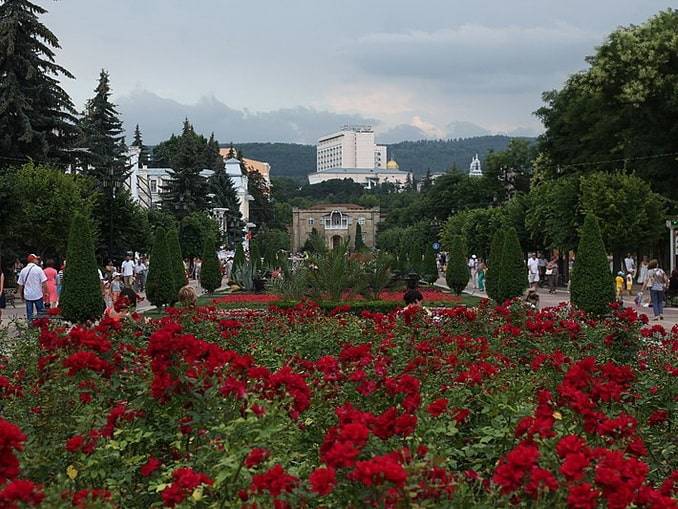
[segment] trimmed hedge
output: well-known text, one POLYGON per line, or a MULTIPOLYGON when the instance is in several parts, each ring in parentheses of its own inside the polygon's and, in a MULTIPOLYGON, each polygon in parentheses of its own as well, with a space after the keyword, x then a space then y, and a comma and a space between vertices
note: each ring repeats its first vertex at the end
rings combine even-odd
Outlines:
POLYGON ((90 221, 79 212, 75 212, 70 227, 64 276, 63 290, 60 299, 61 314, 65 320, 75 323, 83 322, 100 318, 105 308, 105 303, 102 296, 101 288, 90 221))
POLYGON ((502 303, 506 300, 521 296, 527 287, 528 283, 527 276, 527 271, 520 242, 515 227, 510 227, 505 231, 499 267, 498 290, 497 292, 498 296, 497 302, 502 303))
POLYGON ((175 286, 176 280, 167 242, 167 236, 165 230, 159 228, 155 234, 154 241, 151 252, 151 257, 149 263, 149 270, 146 285, 146 297, 155 306, 160 307, 174 303, 177 299, 177 292, 175 286))
POLYGON ((451 240, 447 263, 446 276, 446 281, 448 286, 456 295, 460 295, 469 283, 470 275, 466 257, 467 249, 463 237, 459 235, 454 235, 451 240))
POLYGON ((202 259, 202 264, 200 274, 200 284, 208 293, 212 293, 221 286, 222 277, 216 252, 215 240, 213 236, 209 235, 204 242, 204 249, 202 259))
POLYGON ((496 301, 500 300, 499 299, 498 291, 499 287, 499 279, 501 259, 501 254, 503 249, 504 237, 504 230, 500 228, 501 229, 496 230, 492 238, 490 246, 489 258, 487 264, 488 268, 486 273, 485 286, 488 297, 496 301))
POLYGON ((575 264, 571 278, 571 302, 578 308, 595 315, 605 315, 609 310, 608 306, 614 299, 615 295, 613 277, 610 271, 606 250, 602 238, 598 221, 594 215, 590 213, 586 215, 576 255, 575 264))
POLYGON ((174 226, 167 230, 166 237, 168 251, 172 268, 172 274, 174 277, 175 291, 175 295, 178 294, 179 289, 183 287, 186 283, 186 274, 177 230, 174 226))

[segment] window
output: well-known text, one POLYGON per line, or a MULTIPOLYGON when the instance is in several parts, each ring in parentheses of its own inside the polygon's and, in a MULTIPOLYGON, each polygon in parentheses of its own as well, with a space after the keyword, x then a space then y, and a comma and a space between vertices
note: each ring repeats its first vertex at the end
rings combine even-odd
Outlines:
POLYGON ((152 178, 150 180, 150 191, 153 195, 154 194, 158 193, 158 189, 157 180, 158 179, 152 178))
POLYGON ((359 217, 357 221, 358 224, 363 225, 365 224, 365 218, 363 217, 359 217))
POLYGON ((310 225, 314 225, 314 219, 313 217, 309 217, 308 220, 308 224, 310 225))

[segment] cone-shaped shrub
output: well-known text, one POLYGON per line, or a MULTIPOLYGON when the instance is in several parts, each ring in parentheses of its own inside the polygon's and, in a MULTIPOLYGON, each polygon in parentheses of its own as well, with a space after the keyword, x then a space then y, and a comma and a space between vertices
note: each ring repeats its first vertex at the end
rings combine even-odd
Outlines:
POLYGON ((360 224, 356 224, 355 239, 355 252, 361 252, 365 250, 366 249, 366 245, 364 244, 362 232, 362 228, 360 224))
POLYGON ((212 293, 221 286, 222 275, 219 269, 219 261, 217 257, 214 236, 208 235, 204 242, 204 249, 202 259, 202 265, 200 273, 200 284, 208 293, 212 293))
POLYGON ((235 252, 231 271, 231 275, 237 273, 238 269, 242 267, 246 260, 244 250, 241 242, 238 242, 235 248, 235 252))
POLYGON ((498 291, 497 289, 498 297, 497 302, 501 303, 508 299, 521 296, 527 287, 528 283, 527 278, 527 271, 520 242, 515 228, 511 227, 505 230, 499 266, 498 291))
POLYGON ((61 313, 64 319, 74 323, 97 319, 101 316, 105 308, 105 304, 102 295, 90 222, 82 213, 76 212, 73 217, 70 229, 67 250, 66 265, 64 271, 64 280, 60 303, 61 313))
POLYGON ((167 235, 164 229, 158 229, 155 234, 149 264, 149 270, 146 285, 146 295, 148 300, 157 307, 161 307, 175 302, 177 297, 175 285, 177 281, 175 277, 174 268, 170 258, 169 249, 167 243, 167 235))
POLYGON ((451 240, 448 255, 446 274, 446 281, 449 288, 454 291, 456 295, 460 295, 468 284, 470 276, 466 258, 467 254, 467 249, 463 237, 459 235, 454 235, 451 240))
POLYGON ((613 301, 615 296, 613 278, 610 272, 606 250, 602 238, 597 218, 592 214, 587 214, 582 230, 575 261, 575 265, 571 277, 571 301, 578 308, 596 315, 604 315, 608 310, 608 305, 613 301))
POLYGON ((186 273, 183 261, 177 229, 172 227, 167 230, 166 236, 168 249, 172 267, 172 274, 174 275, 175 295, 177 295, 179 289, 186 284, 186 273))
POLYGON ((498 283, 499 279, 502 248, 503 248, 504 233, 504 229, 498 229, 494 234, 491 240, 489 258, 487 264, 488 268, 486 274, 485 286, 488 297, 496 301, 499 301, 498 291, 499 285, 498 283))
POLYGON ((424 280, 431 284, 435 283, 438 278, 438 270, 435 253, 432 246, 428 246, 425 251, 423 260, 421 272, 424 280))

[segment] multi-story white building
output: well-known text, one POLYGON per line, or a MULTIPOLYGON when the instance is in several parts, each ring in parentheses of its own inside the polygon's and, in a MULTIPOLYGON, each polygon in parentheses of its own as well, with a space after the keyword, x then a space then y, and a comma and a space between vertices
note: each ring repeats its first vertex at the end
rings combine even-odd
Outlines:
POLYGON ((475 154, 475 156, 472 161, 470 165, 469 172, 469 176, 481 176, 483 175, 481 165, 481 163, 478 157, 478 154, 475 154))
POLYGON ((339 132, 319 138, 317 145, 317 171, 333 168, 360 168, 364 169, 385 167, 387 160, 387 147, 376 145, 374 130, 369 126, 344 126, 339 132))

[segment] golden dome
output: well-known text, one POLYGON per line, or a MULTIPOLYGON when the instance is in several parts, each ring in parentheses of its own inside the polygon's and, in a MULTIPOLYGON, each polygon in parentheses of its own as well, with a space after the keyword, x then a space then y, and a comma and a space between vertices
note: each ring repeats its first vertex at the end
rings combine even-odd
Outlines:
POLYGON ((386 168, 389 169, 394 170, 398 170, 399 168, 399 167, 398 163, 394 160, 389 160, 387 163, 386 168))

